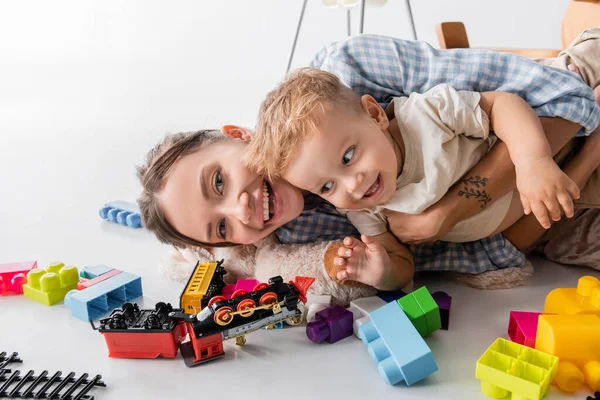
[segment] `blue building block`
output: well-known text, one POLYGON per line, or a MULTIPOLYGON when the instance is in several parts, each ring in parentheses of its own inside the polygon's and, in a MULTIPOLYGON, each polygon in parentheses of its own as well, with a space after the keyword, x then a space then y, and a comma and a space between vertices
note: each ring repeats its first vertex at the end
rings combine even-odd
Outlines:
POLYGON ((79 274, 81 278, 89 279, 93 279, 99 276, 109 272, 113 270, 114 269, 105 265, 97 265, 95 266, 87 266, 80 270, 80 274, 79 274))
POLYGON ((139 207, 136 204, 124 201, 115 201, 106 204, 104 207, 99 210, 99 214, 102 219, 106 220, 134 228, 141 228, 142 224, 139 207))
POLYGON ((406 296, 406 293, 400 290, 397 290, 393 291, 377 291, 376 296, 389 303, 395 301, 396 301, 405 296, 406 296))
POLYGON ((359 329, 359 336, 367 346, 372 359, 377 363, 380 374, 388 384, 394 385, 404 380, 407 385, 412 385, 438 370, 437 366, 430 349, 396 301, 392 302, 372 312, 370 321, 362 325, 359 329))
POLYGON ((115 309, 120 307, 125 302, 131 301, 143 295, 141 277, 126 272, 122 272, 118 274, 81 291, 73 290, 68 293, 65 298, 65 304, 71 311, 73 316, 84 321, 88 321, 95 320, 115 309))

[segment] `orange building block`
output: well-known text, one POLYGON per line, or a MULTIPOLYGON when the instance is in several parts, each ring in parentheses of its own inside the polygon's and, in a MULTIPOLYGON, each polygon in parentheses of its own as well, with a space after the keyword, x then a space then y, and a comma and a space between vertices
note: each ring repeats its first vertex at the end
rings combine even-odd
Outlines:
POLYGON ((539 317, 536 342, 536 349, 556 356, 560 359, 558 371, 555 381, 560 388, 568 393, 578 391, 584 381, 595 391, 600 390, 600 316, 591 314, 580 314, 578 315, 543 315, 539 317))
POLYGON ((577 288, 558 288, 551 291, 546 298, 544 309, 544 314, 594 314, 600 316, 600 280, 592 276, 585 276, 579 279, 577 288))

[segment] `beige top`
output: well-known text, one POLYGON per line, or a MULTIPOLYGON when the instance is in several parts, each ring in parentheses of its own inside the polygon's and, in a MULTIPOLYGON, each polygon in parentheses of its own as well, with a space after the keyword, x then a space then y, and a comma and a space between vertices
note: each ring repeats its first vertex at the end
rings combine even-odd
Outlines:
MULTIPOLYGON (((388 115, 393 112, 400 129, 405 148, 405 156, 403 169, 396 182, 396 191, 389 202, 373 209, 353 210, 343 210, 349 219, 362 234, 373 236, 387 232, 387 219, 381 212, 386 209, 411 214, 419 214, 442 198, 445 193, 488 152, 497 139, 495 135, 489 133, 489 118, 479 106, 480 94, 476 92, 458 91, 446 85, 439 85, 423 94, 413 93, 409 97, 395 98, 388 108, 388 115)), ((512 192, 486 207, 483 211, 468 219, 461 221, 443 240, 459 242, 477 240, 490 235, 500 224, 506 215, 512 199, 512 192)))

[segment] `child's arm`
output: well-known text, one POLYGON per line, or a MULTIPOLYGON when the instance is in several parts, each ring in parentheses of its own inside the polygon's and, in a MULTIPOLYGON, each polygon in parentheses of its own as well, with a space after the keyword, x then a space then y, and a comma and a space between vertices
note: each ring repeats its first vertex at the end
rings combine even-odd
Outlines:
POLYGON ((541 225, 546 228, 550 228, 549 212, 553 220, 560 220, 561 214, 561 206, 568 218, 573 216, 573 205, 572 198, 579 198, 579 189, 575 183, 563 173, 553 160, 551 150, 538 117, 533 110, 524 100, 517 96, 506 92, 485 92, 481 94, 480 106, 489 116, 492 131, 507 145, 510 156, 515 166, 517 177, 517 187, 520 193, 525 213, 533 212, 541 225))
POLYGON ((362 241, 352 237, 345 237, 343 246, 338 249, 338 255, 333 262, 344 269, 338 273, 337 278, 341 280, 353 280, 370 285, 380 290, 397 290, 406 286, 412 281, 415 269, 413 259, 408 248, 402 244, 389 232, 372 237, 364 235, 360 236, 362 241))

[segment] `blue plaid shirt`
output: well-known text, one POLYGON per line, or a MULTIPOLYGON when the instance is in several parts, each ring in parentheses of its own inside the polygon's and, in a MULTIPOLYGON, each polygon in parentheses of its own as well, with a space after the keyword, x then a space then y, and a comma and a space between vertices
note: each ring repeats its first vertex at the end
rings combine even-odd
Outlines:
MULTIPOLYGON (((374 97, 383 107, 387 106, 393 97, 406 96, 413 92, 424 92, 439 84, 446 83, 458 90, 485 91, 504 91, 517 94, 528 102, 539 116, 558 117, 583 125, 579 135, 584 135, 596 129, 600 122, 600 110, 589 87, 573 73, 545 66, 512 54, 471 49, 437 50, 425 42, 407 41, 374 35, 359 35, 325 47, 319 51, 310 65, 333 73, 345 84, 360 94, 368 94, 374 97)), ((525 265, 525 257, 501 234, 473 242, 463 243, 438 242, 411 247, 417 270, 455 271, 469 273, 479 273, 494 269, 525 265)), ((276 234, 283 243, 306 243, 318 240, 337 240, 349 235, 358 236, 356 229, 330 205, 323 201, 321 207, 310 207, 297 218, 277 230, 276 234)))

